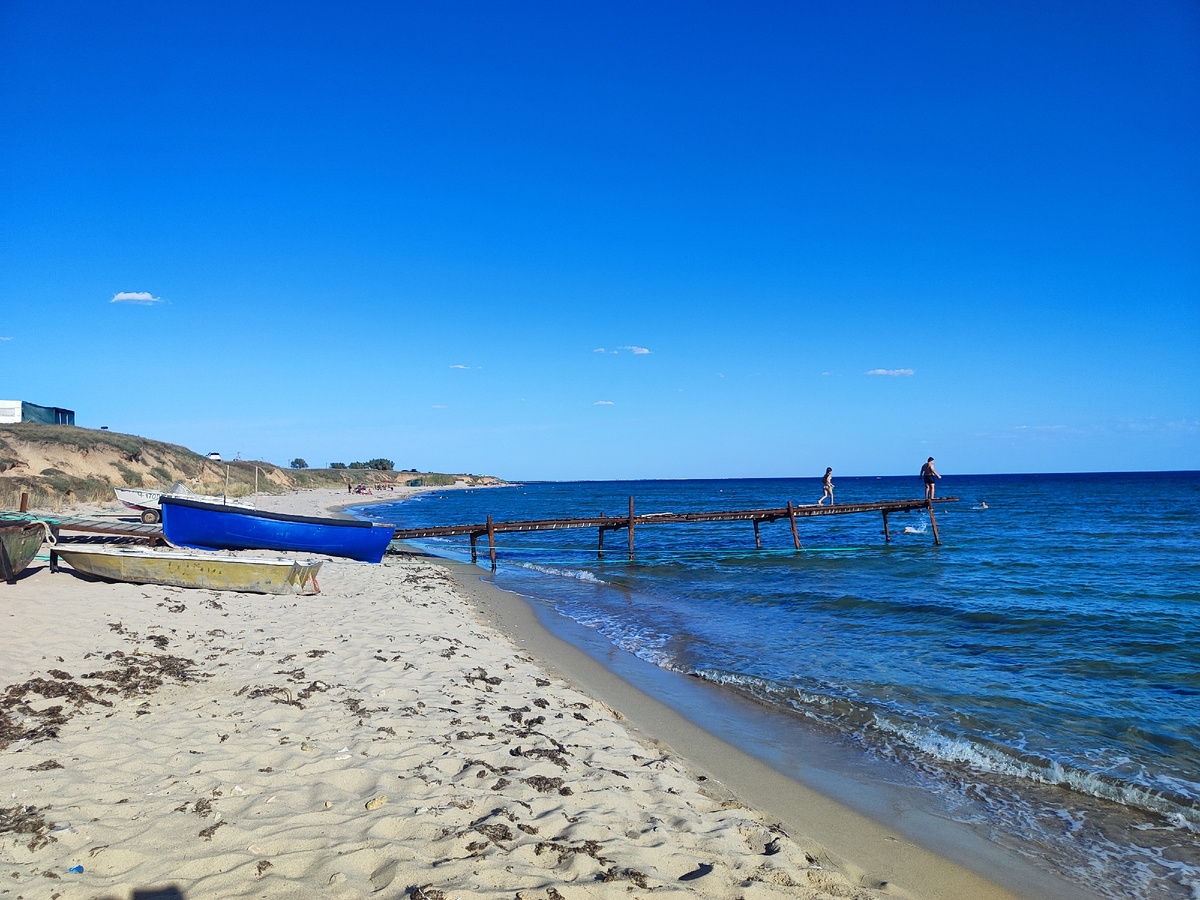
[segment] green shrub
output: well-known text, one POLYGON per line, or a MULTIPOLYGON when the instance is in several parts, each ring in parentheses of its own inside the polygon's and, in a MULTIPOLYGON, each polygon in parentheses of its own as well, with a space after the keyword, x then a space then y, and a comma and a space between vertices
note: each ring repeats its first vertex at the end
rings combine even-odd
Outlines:
POLYGON ((456 481, 456 477, 453 475, 437 473, 428 473, 421 476, 421 486, 444 486, 453 485, 456 481))
POLYGON ((114 462, 113 465, 117 468, 121 475, 123 480, 127 486, 138 488, 143 487, 143 478, 141 474, 130 469, 126 466, 119 462, 114 462))

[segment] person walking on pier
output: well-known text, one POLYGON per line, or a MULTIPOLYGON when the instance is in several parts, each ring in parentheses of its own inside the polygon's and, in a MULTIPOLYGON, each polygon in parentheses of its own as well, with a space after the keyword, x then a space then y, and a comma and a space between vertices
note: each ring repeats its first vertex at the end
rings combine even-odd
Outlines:
POLYGON ((936 480, 941 478, 934 468, 934 457, 929 457, 927 461, 921 468, 921 474, 925 487, 925 498, 931 501, 934 497, 936 480))
POLYGON ((818 500, 817 505, 823 505, 825 498, 828 497, 830 501, 830 506, 834 505, 833 492, 834 486, 832 482, 832 467, 827 467, 823 480, 823 496, 818 500))

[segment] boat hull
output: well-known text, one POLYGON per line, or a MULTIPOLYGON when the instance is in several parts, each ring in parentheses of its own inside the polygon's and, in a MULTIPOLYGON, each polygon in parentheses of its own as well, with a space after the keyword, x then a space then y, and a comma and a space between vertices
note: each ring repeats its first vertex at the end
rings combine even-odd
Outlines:
POLYGON ((46 530, 40 522, 0 526, 0 575, 9 583, 13 583, 17 576, 21 574, 38 553, 45 537, 46 530))
POLYGON ((137 510, 158 509, 162 492, 150 490, 125 488, 114 488, 115 498, 126 507, 137 510))
POLYGON ((178 546, 222 550, 267 549, 295 552, 310 552, 374 563, 380 562, 395 529, 362 521, 295 516, 213 504, 163 495, 161 499, 164 535, 169 542, 178 546))
POLYGON ((214 590, 277 594, 304 593, 311 583, 310 593, 319 593, 316 578, 322 561, 301 562, 293 560, 163 553, 139 549, 89 548, 68 549, 60 546, 56 549, 61 558, 79 572, 114 581, 214 590))

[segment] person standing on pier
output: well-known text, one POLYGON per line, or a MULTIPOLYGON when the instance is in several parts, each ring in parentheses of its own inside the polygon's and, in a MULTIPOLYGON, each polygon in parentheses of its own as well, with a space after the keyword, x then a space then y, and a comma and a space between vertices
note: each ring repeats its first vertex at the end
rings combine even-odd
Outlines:
POLYGON ((934 457, 929 457, 927 461, 921 468, 921 474, 925 487, 925 498, 931 500, 934 498, 936 480, 941 478, 934 468, 934 457))
POLYGON ((830 506, 834 505, 833 494, 832 471, 832 467, 827 467, 823 480, 823 495, 817 503, 817 505, 823 505, 825 498, 828 497, 830 501, 830 506))

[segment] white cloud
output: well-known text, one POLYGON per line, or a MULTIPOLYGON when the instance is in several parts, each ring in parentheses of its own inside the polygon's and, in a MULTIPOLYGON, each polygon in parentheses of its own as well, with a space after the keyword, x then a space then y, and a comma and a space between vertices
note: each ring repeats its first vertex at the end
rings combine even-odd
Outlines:
POLYGON ((0 337, 0 341, 10 341, 13 339, 10 337, 0 337))
POLYGON ((1200 426, 1200 420, 1192 419, 1193 420, 1182 419, 1180 420, 1165 422, 1165 427, 1169 430, 1181 430, 1187 432, 1196 432, 1200 426))
POLYGON ((437 409, 443 409, 447 408, 446 406, 442 405, 434 405, 430 408, 437 409))
POLYGON ((914 375, 914 370, 909 368, 899 369, 885 369, 880 368, 869 370, 864 374, 876 376, 905 377, 914 375))
POLYGON ((469 369, 472 367, 465 365, 451 365, 450 368, 455 369, 469 369))
POLYGON ((650 350, 642 347, 634 346, 624 346, 619 349, 629 350, 636 355, 651 354, 650 350))
POLYGON ((602 401, 597 401, 593 404, 598 406, 603 405, 615 405, 613 401, 601 400, 602 401))
POLYGON ((117 292, 110 302, 115 303, 129 303, 141 305, 152 305, 156 303, 162 302, 162 298, 153 296, 148 292, 117 292))
POLYGON ((604 353, 606 352, 605 348, 597 348, 592 352, 597 353, 604 353))

